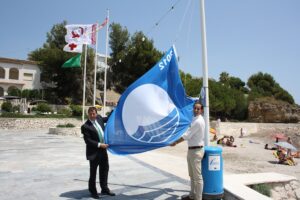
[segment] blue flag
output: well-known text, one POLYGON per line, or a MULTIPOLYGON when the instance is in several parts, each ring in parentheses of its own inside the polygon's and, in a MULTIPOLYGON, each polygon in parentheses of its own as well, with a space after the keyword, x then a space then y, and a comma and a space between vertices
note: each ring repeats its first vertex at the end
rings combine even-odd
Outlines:
POLYGON ((121 97, 116 108, 111 115, 107 123, 105 131, 105 141, 109 146, 109 151, 116 154, 130 154, 139 153, 166 146, 179 139, 189 126, 192 120, 193 114, 192 110, 194 101, 186 96, 178 71, 178 63, 174 45, 156 65, 136 81, 128 87, 121 97))

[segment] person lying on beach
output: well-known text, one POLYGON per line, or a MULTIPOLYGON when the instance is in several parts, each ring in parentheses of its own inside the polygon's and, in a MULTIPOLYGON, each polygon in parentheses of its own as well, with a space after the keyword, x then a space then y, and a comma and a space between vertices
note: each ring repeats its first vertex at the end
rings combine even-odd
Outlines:
POLYGON ((226 146, 224 145, 231 147, 238 147, 232 143, 234 143, 234 137, 232 136, 225 136, 221 138, 217 141, 217 144, 222 144, 220 145, 226 146))
POLYGON ((226 145, 226 146, 233 147, 237 147, 237 145, 234 145, 232 140, 228 139, 227 138, 226 145))
POLYGON ((223 144, 225 144, 227 139, 229 136, 223 136, 223 137, 217 140, 217 144, 225 145, 223 144))
POLYGON ((293 153, 291 153, 291 156, 295 158, 300 158, 300 151, 297 152, 293 153))
POLYGON ((268 144, 267 145, 266 143, 264 148, 267 150, 277 150, 279 148, 275 147, 269 147, 268 144))
POLYGON ((275 157, 278 158, 278 164, 286 164, 291 166, 295 166, 296 164, 296 163, 293 158, 292 156, 287 156, 287 153, 286 152, 279 149, 280 150, 275 151, 274 154, 275 157))

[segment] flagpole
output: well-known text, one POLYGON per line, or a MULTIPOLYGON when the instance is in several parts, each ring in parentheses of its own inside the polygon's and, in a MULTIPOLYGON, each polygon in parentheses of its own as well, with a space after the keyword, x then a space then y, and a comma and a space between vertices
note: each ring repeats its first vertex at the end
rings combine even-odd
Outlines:
MULTIPOLYGON (((98 55, 97 57, 98 40, 98 21, 96 24, 96 30, 95 28, 96 34, 95 32, 96 36, 96 40, 95 55, 95 59, 94 74, 94 84, 93 99, 93 106, 97 105, 96 104, 96 86, 97 70, 97 59, 98 55)), ((92 34, 94 34, 93 32, 92 34)))
POLYGON ((82 123, 84 123, 85 106, 85 100, 86 84, 86 70, 87 54, 87 44, 85 44, 85 55, 84 68, 83 83, 83 93, 82 108, 82 123))
POLYGON ((104 81, 104 95, 103 110, 103 116, 105 116, 106 106, 106 96, 107 80, 107 69, 108 63, 107 65, 108 49, 108 37, 109 21, 109 11, 107 8, 107 19, 106 34, 106 46, 105 61, 105 66, 104 81))
POLYGON ((205 12, 205 5, 204 0, 200 0, 201 21, 202 35, 202 52, 203 78, 203 87, 205 91, 205 100, 204 109, 205 129, 205 145, 208 146, 209 144, 209 131, 210 127, 209 122, 209 101, 208 82, 208 72, 207 53, 206 35, 206 31, 205 12))

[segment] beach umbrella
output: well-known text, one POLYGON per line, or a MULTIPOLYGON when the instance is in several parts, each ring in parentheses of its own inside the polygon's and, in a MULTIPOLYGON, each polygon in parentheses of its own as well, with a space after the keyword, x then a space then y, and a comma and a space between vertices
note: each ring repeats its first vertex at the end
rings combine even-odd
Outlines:
POLYGON ((210 129, 210 133, 212 134, 216 134, 217 133, 215 129, 211 128, 210 129))
POLYGON ((278 142, 273 144, 277 145, 275 146, 279 146, 283 148, 289 149, 293 151, 297 151, 297 148, 295 147, 291 144, 287 142, 278 142))
POLYGON ((284 139, 286 138, 284 134, 280 133, 277 133, 273 135, 273 138, 284 139))

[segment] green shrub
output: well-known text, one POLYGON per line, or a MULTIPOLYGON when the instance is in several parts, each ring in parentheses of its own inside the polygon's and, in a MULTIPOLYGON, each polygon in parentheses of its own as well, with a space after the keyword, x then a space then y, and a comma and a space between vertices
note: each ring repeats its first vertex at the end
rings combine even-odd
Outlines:
POLYGON ((252 185, 249 187, 260 193, 266 196, 271 197, 271 186, 267 184, 259 184, 255 185, 252 185))
POLYGON ((71 110, 67 108, 63 108, 63 109, 58 110, 58 114, 64 115, 67 116, 72 116, 72 110, 71 110))
POLYGON ((72 111, 72 116, 82 116, 82 106, 76 105, 70 105, 70 107, 72 111))
POLYGON ((15 105, 17 106, 13 106, 12 110, 13 108, 13 112, 20 112, 20 105, 15 105))
POLYGON ((70 123, 66 123, 68 124, 60 124, 56 126, 59 128, 72 128, 76 126, 70 123))
POLYGON ((8 91, 8 95, 11 96, 21 96, 21 90, 17 88, 13 87, 11 88, 9 88, 8 91))
POLYGON ((3 113, 2 112, 1 117, 6 118, 26 118, 23 116, 27 116, 28 115, 24 115, 19 113, 5 112, 7 113, 3 113))
POLYGON ((13 112, 13 107, 11 103, 12 102, 4 102, 1 106, 1 110, 7 112, 13 112))
POLYGON ((37 111, 43 113, 48 112, 52 112, 52 110, 50 106, 48 104, 44 103, 41 103, 37 105, 37 111))

